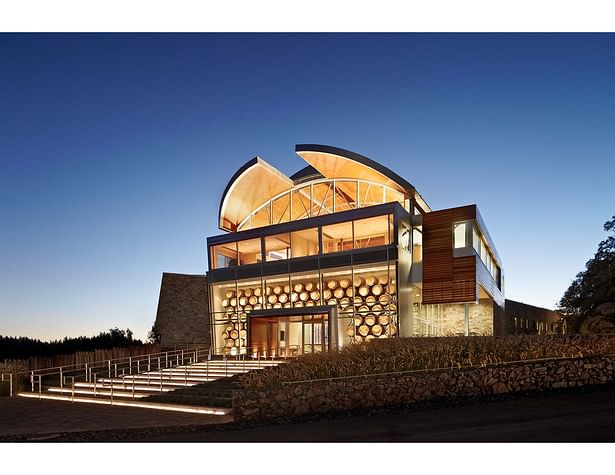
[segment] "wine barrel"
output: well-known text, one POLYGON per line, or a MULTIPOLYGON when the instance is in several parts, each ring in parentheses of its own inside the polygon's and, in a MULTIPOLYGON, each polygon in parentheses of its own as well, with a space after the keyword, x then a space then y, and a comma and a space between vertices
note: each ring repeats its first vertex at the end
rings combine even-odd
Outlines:
POLYGON ((246 312, 251 311, 253 310, 253 306, 249 304, 245 306, 244 305, 244 309, 246 312))
POLYGON ((377 284, 373 286, 371 290, 373 295, 377 297, 384 293, 383 285, 377 284))
POLYGON ((340 288, 336 288, 333 292, 334 297, 338 299, 341 299, 345 294, 344 289, 340 288))
POLYGON ((375 304, 376 302, 376 297, 372 295, 370 295, 365 298, 365 302, 366 304, 371 306, 375 304))
POLYGON ((282 304, 278 302, 277 301, 274 305, 273 303, 273 308, 276 309, 282 308, 282 304))
POLYGON ((304 284, 302 283, 295 283, 293 287, 293 291, 297 293, 298 294, 304 290, 304 284))
POLYGON ((272 290, 274 295, 280 295, 282 293, 283 289, 283 287, 279 285, 275 285, 272 290))
POLYGON ((287 284, 285 285, 284 285, 283 289, 284 293, 289 294, 291 291, 291 286, 287 284))
POLYGON ((322 293, 324 300, 328 300, 332 297, 332 293, 331 290, 327 289, 324 289, 322 293))
POLYGON ((383 311, 383 309, 382 305, 378 304, 376 304, 372 306, 372 311, 375 313, 383 311))
POLYGON ((247 336, 247 330, 240 330, 240 334, 241 338, 246 338, 247 336))
POLYGON ((235 296, 235 291, 233 290, 229 290, 225 292, 227 293, 225 294, 227 299, 230 299, 235 296))
POLYGON ((385 305, 389 303, 388 302, 389 298, 387 294, 383 294, 379 296, 378 300, 381 305, 385 305))
POLYGON ((260 310, 262 309, 262 305, 260 304, 256 304, 253 306, 253 310, 260 310))
POLYGON ((276 303, 278 298, 277 297, 275 294, 270 294, 272 295, 269 295, 267 300, 269 304, 273 304, 276 303))
POLYGON ((292 308, 292 304, 291 302, 287 302, 283 304, 283 308, 292 308))
POLYGON ((260 297, 262 293, 262 289, 259 287, 258 287, 254 289, 254 295, 258 297, 259 295, 260 297))
POLYGON ((319 301, 320 299, 320 292, 316 290, 314 290, 310 292, 310 298, 314 301, 319 301))
POLYGON ((309 298, 309 293, 306 291, 302 291, 299 295, 300 300, 303 302, 307 301, 309 298))
POLYGON ((291 292, 290 297, 290 301, 294 303, 295 302, 299 299, 299 294, 296 292, 291 292))
POLYGON ((365 318, 365 320, 364 320, 366 325, 371 326, 375 324, 376 322, 376 316, 372 314, 368 314, 365 318))
POLYGON ((355 296, 353 300, 354 305, 359 305, 363 304, 363 298, 359 296, 355 296))
POLYGON ((383 332, 383 328, 382 326, 378 324, 374 324, 371 329, 371 331, 372 335, 376 336, 380 336, 383 332))
POLYGON ((353 287, 348 287, 345 292, 347 297, 353 297, 354 289, 353 287))
POLYGON ((346 330, 347 335, 351 337, 354 336, 355 331, 354 326, 350 325, 352 326, 348 326, 346 330))
POLYGON ((389 334, 393 336, 397 334, 397 329, 395 325, 391 324, 389 326, 389 334))
POLYGON ((363 318, 360 316, 355 316, 354 319, 354 323, 357 327, 363 324, 363 318))
POLYGON ((361 305, 358 309, 359 312, 365 313, 369 312, 369 307, 366 305, 361 305))
POLYGON ((359 287, 358 292, 360 296, 365 297, 369 294, 369 287, 366 285, 364 285, 359 287))
POLYGON ((327 301, 327 305, 337 305, 337 299, 333 298, 332 298, 327 301))
POLYGON ((230 322, 226 324, 225 330, 229 332, 231 331, 235 328, 233 323, 230 322))
POLYGON ((342 308, 345 308, 349 306, 350 304, 350 299, 347 297, 343 297, 345 298, 340 299, 339 303, 342 308))
POLYGON ((361 336, 366 337, 369 333, 369 328, 367 325, 363 324, 358 327, 358 332, 361 336))
POLYGON ((371 287, 375 285, 376 284, 378 280, 376 276, 370 275, 371 276, 367 276, 365 279, 366 284, 371 287))
POLYGON ((258 303, 262 305, 264 303, 264 299, 263 296, 259 296, 258 299, 258 303))
POLYGON ((295 309, 296 308, 300 308, 304 307, 304 303, 301 301, 299 301, 294 304, 295 309))
POLYGON ((354 338, 356 343, 361 344, 363 341, 363 337, 359 335, 356 335, 354 338))
POLYGON ((267 296, 271 295, 272 291, 272 288, 270 286, 266 286, 265 289, 265 296, 267 296))
POLYGON ((287 293, 283 293, 279 295, 278 300, 279 302, 283 304, 289 301, 289 297, 287 293))
POLYGON ((237 347, 241 346, 240 345, 240 340, 238 339, 237 338, 234 342, 234 346, 237 347))
POLYGON ((238 338, 239 334, 239 332, 235 329, 234 329, 230 331, 230 337, 234 339, 234 338, 238 338))
POLYGON ((244 296, 249 298, 250 297, 253 295, 253 290, 250 288, 248 288, 244 290, 244 296))
POLYGON ((226 348, 230 348, 234 346, 234 340, 232 339, 227 339, 225 342, 225 346, 226 348))
POLYGON ((310 300, 306 302, 305 306, 308 307, 312 307, 316 305, 316 303, 314 301, 310 300))
POLYGON ((365 341, 369 341, 376 338, 374 335, 369 335, 365 337, 365 341))
POLYGON ((354 287, 360 287, 364 285, 365 284, 365 280, 361 277, 357 276, 355 276, 353 280, 354 287))
POLYGON ((338 281, 334 279, 330 280, 326 283, 326 284, 329 289, 332 290, 336 289, 338 286, 338 281))
POLYGON ((398 310, 397 309, 397 307, 396 303, 390 303, 389 306, 389 310, 394 311, 398 310))
POLYGON ((248 303, 248 299, 244 296, 241 296, 239 299, 239 304, 240 306, 244 306, 248 303))
POLYGON ((255 296, 253 295, 249 297, 248 301, 250 305, 254 305, 258 302, 258 298, 255 296))
POLYGON ((229 299, 224 299, 223 298, 222 303, 223 308, 225 308, 229 306, 229 299))
POLYGON ((389 284, 388 288, 389 294, 395 294, 396 292, 396 285, 394 284, 389 284))
POLYGON ((240 319, 245 320, 247 318, 247 314, 245 313, 240 313, 239 316, 240 319))
MULTIPOLYGON (((316 289, 317 288, 314 284, 313 282, 308 282, 306 283, 305 284, 305 290, 309 292, 310 292, 316 289)), ((299 291, 295 290, 298 292, 301 292, 299 291)), ((302 283, 301 285, 303 285, 302 283)), ((303 290, 302 288, 301 290, 303 290)))
POLYGON ((346 278, 340 279, 339 286, 343 289, 347 289, 350 287, 351 283, 350 279, 346 278))
POLYGON ((384 274, 380 276, 379 275, 378 280, 379 284, 383 286, 387 284, 389 280, 388 277, 388 275, 384 274))
POLYGON ((234 307, 237 305, 237 298, 234 297, 230 299, 230 305, 234 307))
POLYGON ((222 334, 223 339, 228 339, 230 335, 228 331, 224 331, 222 334))

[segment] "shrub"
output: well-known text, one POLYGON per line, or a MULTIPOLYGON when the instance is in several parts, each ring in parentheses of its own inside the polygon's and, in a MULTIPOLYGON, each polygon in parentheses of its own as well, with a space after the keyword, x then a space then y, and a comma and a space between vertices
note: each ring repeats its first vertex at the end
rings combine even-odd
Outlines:
POLYGON ((279 385, 284 382, 416 370, 478 366, 505 362, 556 357, 579 357, 613 353, 615 339, 603 336, 576 336, 546 335, 541 336, 477 337, 400 338, 396 339, 374 340, 365 344, 347 346, 340 351, 307 355, 282 365, 245 374, 240 379, 240 383, 243 387, 260 388, 279 385))

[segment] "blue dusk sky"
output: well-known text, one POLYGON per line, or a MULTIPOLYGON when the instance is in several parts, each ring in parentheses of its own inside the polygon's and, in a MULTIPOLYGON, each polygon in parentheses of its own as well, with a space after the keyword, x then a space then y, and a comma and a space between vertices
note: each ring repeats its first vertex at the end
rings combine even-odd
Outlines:
POLYGON ((295 143, 322 143, 352 150, 382 163, 410 181, 434 209, 477 203, 504 263, 507 298, 552 308, 605 236, 602 226, 615 212, 615 35, 542 34, 329 34, 30 35, 0 34, 0 334, 50 338, 94 334, 112 327, 130 328, 143 339, 154 321, 162 272, 203 273, 207 270, 205 237, 217 234, 218 202, 230 176, 256 154, 289 175, 305 164, 294 152, 295 143))

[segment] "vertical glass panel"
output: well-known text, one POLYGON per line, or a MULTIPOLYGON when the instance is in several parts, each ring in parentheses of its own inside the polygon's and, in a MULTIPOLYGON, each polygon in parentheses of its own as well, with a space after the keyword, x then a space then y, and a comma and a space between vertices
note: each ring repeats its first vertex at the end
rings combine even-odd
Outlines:
POLYGON ((311 203, 311 187, 312 186, 308 185, 295 190, 292 193, 292 212, 291 217, 293 221, 310 217, 311 203))
POLYGON ((391 188, 384 186, 385 191, 385 195, 384 202, 399 202, 403 207, 404 205, 404 198, 403 194, 391 188))
POLYGON ((232 243, 224 244, 213 246, 211 248, 211 258, 213 269, 217 269, 224 268, 232 266, 236 266, 238 262, 237 257, 237 242, 232 243))
POLYGON ((476 228, 476 226, 473 226, 473 245, 474 249, 479 256, 481 255, 480 245, 481 239, 476 228))
POLYGON ((467 223, 459 223, 453 225, 453 244, 454 248, 463 248, 467 246, 467 223))
POLYGON ((335 212, 345 211, 356 208, 357 194, 357 185, 356 181, 344 180, 336 180, 335 185, 335 212))
POLYGON ((272 202, 272 224, 277 224, 290 221, 290 192, 288 192, 279 197, 272 202))
POLYGON ((323 253, 329 253, 345 251, 354 249, 353 248, 352 222, 345 222, 326 226, 322 226, 323 253))
POLYGON ((284 233, 271 236, 265 236, 265 259, 268 263, 270 261, 285 260, 290 258, 291 242, 290 233, 284 233))
POLYGON ((414 227, 413 230, 413 249, 412 253, 413 259, 413 263, 418 263, 422 261, 422 231, 421 227, 414 227))
POLYGON ((251 219, 252 221, 252 228, 262 227, 264 226, 268 226, 272 224, 271 219, 270 213, 271 209, 269 203, 259 211, 254 214, 251 219))
POLYGON ((354 221, 354 247, 357 249, 387 245, 390 243, 390 233, 389 229, 390 225, 389 219, 389 215, 383 215, 354 221))
POLYGON ((401 240, 400 244, 401 248, 409 252, 411 251, 410 246, 410 231, 408 227, 404 225, 402 231, 401 236, 401 240))
POLYGON ((296 231, 291 233, 291 258, 317 255, 319 250, 318 241, 318 228, 310 228, 304 230, 296 231))
POLYGON ((364 207, 376 205, 383 203, 384 195, 383 186, 369 183, 365 182, 359 182, 359 207, 364 207))
POLYGON ((312 216, 318 216, 333 213, 333 197, 334 193, 333 186, 333 182, 329 183, 319 183, 313 185, 312 208, 312 216))
POLYGON ((376 265, 356 266, 353 270, 353 289, 354 293, 353 302, 354 310, 353 321, 355 342, 368 341, 375 338, 397 337, 397 297, 394 267, 390 267, 386 264, 376 265))
POLYGON ((261 261, 261 241, 259 237, 254 239, 246 240, 238 242, 238 255, 239 265, 253 264, 261 261))

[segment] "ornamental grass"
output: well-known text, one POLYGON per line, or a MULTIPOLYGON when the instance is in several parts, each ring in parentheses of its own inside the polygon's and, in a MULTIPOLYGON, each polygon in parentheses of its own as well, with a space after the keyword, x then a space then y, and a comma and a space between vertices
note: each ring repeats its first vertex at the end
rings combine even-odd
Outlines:
POLYGON ((262 388, 280 385, 284 382, 300 381, 406 371, 479 366, 508 362, 547 358, 570 357, 582 357, 615 353, 615 338, 604 336, 533 335, 529 336, 490 337, 453 337, 405 338, 374 340, 363 344, 346 346, 342 350, 306 355, 276 367, 267 368, 245 374, 240 379, 241 385, 246 388, 262 388))

